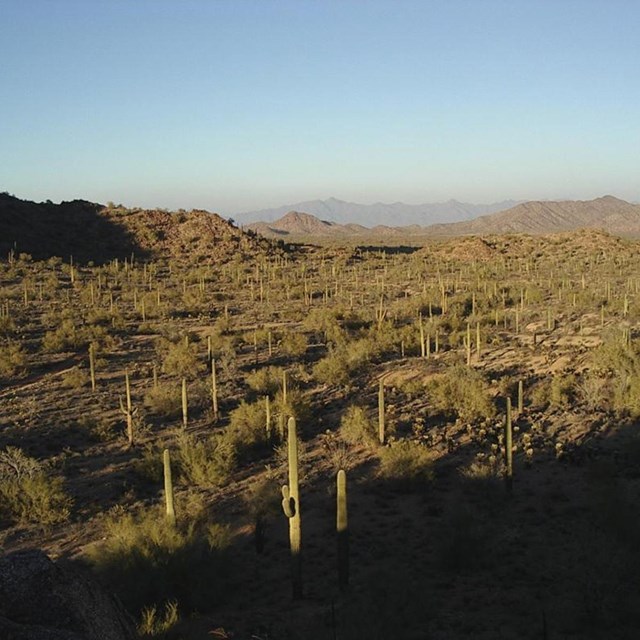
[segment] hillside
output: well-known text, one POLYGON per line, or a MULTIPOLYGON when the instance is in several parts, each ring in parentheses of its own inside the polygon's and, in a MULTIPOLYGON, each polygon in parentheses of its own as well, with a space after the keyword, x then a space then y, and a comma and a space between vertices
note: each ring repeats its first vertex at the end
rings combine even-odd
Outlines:
MULTIPOLYGON (((640 235, 640 205, 630 203, 612 196, 605 196, 589 201, 533 201, 519 204, 507 210, 461 222, 423 226, 417 225, 399 226, 384 224, 368 227, 353 223, 343 224, 322 220, 308 213, 291 211, 281 218, 270 223, 264 222, 250 224, 247 228, 265 237, 299 239, 339 237, 348 238, 366 237, 370 238, 449 237, 467 235, 488 235, 518 233, 540 234, 559 233, 583 228, 598 229, 617 235, 640 235)), ((391 215, 386 222, 398 222, 391 215)))
POLYGON ((105 262, 116 257, 123 258, 134 254, 138 257, 166 257, 195 259, 207 262, 223 261, 235 255, 268 249, 269 243, 245 233, 217 215, 204 211, 197 211, 172 213, 165 210, 128 209, 121 207, 110 207, 82 200, 77 200, 55 204, 51 202, 37 203, 20 199, 6 193, 0 195, 0 255, 6 256, 12 248, 18 253, 28 253, 38 260, 53 256, 68 257, 72 255, 77 261, 105 262))
POLYGON ((640 233, 640 205, 632 204, 612 196, 605 196, 589 201, 533 201, 520 204, 506 211, 479 217, 471 221, 434 225, 425 230, 431 235, 461 235, 511 233, 553 233, 582 228, 598 228, 614 234, 631 235, 640 233))
POLYGON ((291 211, 305 212, 321 219, 341 224, 352 223, 369 227, 388 224, 392 221, 394 225, 406 226, 411 225, 427 225, 436 223, 466 220, 482 215, 489 214, 513 207, 518 201, 510 200, 489 204, 475 204, 460 202, 455 200, 439 203, 409 204, 400 202, 392 203, 376 203, 368 205, 345 201, 334 198, 323 200, 312 200, 270 208, 240 213, 233 217, 240 223, 245 224, 261 221, 267 223, 274 222, 291 211))
POLYGON ((266 222, 260 222, 249 224, 246 228, 263 236, 275 238, 287 236, 305 235, 318 236, 349 236, 369 232, 367 228, 357 224, 348 224, 344 225, 320 219, 312 214, 295 211, 290 211, 281 218, 270 223, 266 222))

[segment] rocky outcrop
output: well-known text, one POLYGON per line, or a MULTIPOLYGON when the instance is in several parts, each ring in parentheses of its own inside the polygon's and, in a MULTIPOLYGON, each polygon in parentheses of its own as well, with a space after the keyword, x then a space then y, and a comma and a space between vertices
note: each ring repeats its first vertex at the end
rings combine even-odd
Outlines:
POLYGON ((4 640, 135 640, 136 634, 133 625, 121 605, 101 587, 89 573, 69 563, 54 563, 39 549, 12 553, 0 558, 0 637, 4 640))

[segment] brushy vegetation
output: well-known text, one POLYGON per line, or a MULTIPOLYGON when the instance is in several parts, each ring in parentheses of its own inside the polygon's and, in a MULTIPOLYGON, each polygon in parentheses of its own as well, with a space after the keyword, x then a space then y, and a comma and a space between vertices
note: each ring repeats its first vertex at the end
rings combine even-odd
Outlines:
POLYGON ((0 517, 23 525, 30 524, 46 526, 65 521, 69 517, 71 501, 64 491, 62 478, 50 475, 41 463, 25 454, 20 448, 8 447, 0 452, 0 517))
POLYGON ((380 448, 377 453, 380 462, 379 477, 387 482, 409 489, 422 487, 428 485, 435 477, 433 465, 434 456, 425 445, 409 440, 391 441, 390 446, 380 448))
POLYGON ((427 382, 425 392, 428 399, 438 411, 458 416, 461 420, 470 421, 492 418, 495 414, 495 409, 489 387, 480 372, 464 366, 457 366, 448 370, 443 374, 435 377, 427 382))
POLYGON ((105 539, 90 551, 88 557, 93 566, 118 593, 129 610, 133 612, 150 611, 160 603, 176 602, 183 611, 207 611, 219 604, 229 589, 226 577, 229 568, 225 553, 229 543, 229 533, 225 527, 206 520, 203 514, 190 514, 175 526, 169 524, 161 508, 155 507, 141 510, 136 513, 126 512, 121 508, 115 508, 107 517, 104 525, 105 539))

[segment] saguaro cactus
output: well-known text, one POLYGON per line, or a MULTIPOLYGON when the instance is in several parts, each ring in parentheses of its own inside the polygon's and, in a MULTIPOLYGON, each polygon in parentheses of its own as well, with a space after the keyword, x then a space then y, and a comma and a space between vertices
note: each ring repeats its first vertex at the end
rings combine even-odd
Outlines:
POLYGON ((134 416, 137 412, 137 408, 132 407, 131 393, 129 375, 126 370, 125 377, 126 407, 123 403, 122 398, 120 398, 120 406, 121 412, 125 415, 127 428, 127 435, 129 447, 132 447, 134 442, 134 437, 133 422, 134 416))
POLYGON ((346 475, 345 471, 341 469, 337 475, 337 505, 336 523, 337 545, 338 571, 339 586, 341 590, 345 590, 349 582, 349 548, 348 525, 347 500, 346 475))
POLYGON ((188 424, 188 404, 187 387, 187 383, 186 378, 182 378, 182 395, 181 393, 182 401, 182 410, 183 424, 183 428, 186 429, 188 424))
POLYGON ((513 479, 513 448, 512 425, 512 421, 511 398, 507 398, 506 413, 505 444, 505 460, 506 464, 505 475, 505 484, 506 488, 509 493, 512 491, 513 479))
POLYGON ((379 383, 378 400, 378 435, 380 444, 384 444, 385 440, 385 413, 384 390, 384 385, 382 379, 379 383))
POLYGON ((167 519, 172 526, 175 525, 176 519, 174 505, 174 498, 171 468, 170 457, 170 453, 168 449, 164 449, 163 454, 164 480, 165 499, 167 519))
POLYGON ((523 381, 519 379, 518 386, 518 415, 522 414, 523 410, 523 381))
POLYGON ((289 484, 282 487, 282 505, 284 513, 289 520, 289 529, 291 564, 292 589, 294 600, 302 597, 301 545, 301 519, 299 497, 298 468, 298 457, 296 423, 292 416, 288 421, 288 470, 289 484))
POLYGON ((95 343, 90 343, 88 352, 89 354, 90 375, 91 381, 91 388, 95 393, 96 387, 95 364, 95 343))
POLYGON ((215 359, 212 358, 211 363, 211 384, 212 404, 212 408, 214 420, 218 421, 217 420, 219 416, 218 405, 217 380, 216 375, 216 370, 215 359))

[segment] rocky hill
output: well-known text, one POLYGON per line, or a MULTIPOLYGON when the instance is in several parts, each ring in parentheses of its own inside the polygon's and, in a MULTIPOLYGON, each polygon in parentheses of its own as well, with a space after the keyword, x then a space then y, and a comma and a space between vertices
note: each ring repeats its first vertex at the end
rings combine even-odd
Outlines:
POLYGON ((274 238, 289 236, 345 236, 356 235, 371 231, 365 227, 354 223, 345 225, 327 221, 310 214, 296 211, 290 211, 281 218, 271 223, 265 222, 259 222, 248 225, 246 228, 263 236, 274 238))
POLYGON ((123 258, 135 254, 138 258, 153 257, 167 257, 212 262, 224 261, 238 255, 270 250, 270 243, 240 230, 216 214, 198 210, 173 213, 163 210, 128 209, 123 207, 106 206, 82 200, 77 200, 55 204, 51 202, 37 203, 20 199, 6 193, 0 195, 0 256, 5 256, 12 250, 29 254, 38 259, 56 256, 67 258, 72 255, 79 262, 104 262, 116 257, 123 258))
MULTIPOLYGON (((246 227, 264 236, 274 238, 307 239, 315 237, 361 237, 373 238, 422 236, 432 237, 521 233, 540 234, 558 233, 579 229, 599 229, 617 235, 640 235, 640 205, 630 203, 612 196, 605 196, 589 201, 533 201, 519 204, 511 209, 461 222, 423 226, 417 225, 401 226, 377 225, 369 228, 358 224, 341 224, 320 219, 308 213, 292 211, 272 223, 262 222, 251 224, 246 227)), ((388 217, 387 222, 397 222, 393 217, 388 217)))
POLYGON ((611 233, 623 235, 635 235, 640 233, 640 206, 608 195, 603 197, 588 201, 533 201, 520 204, 508 210, 490 215, 481 216, 473 220, 448 224, 432 225, 425 230, 432 235, 479 235, 509 233, 554 233, 581 228, 597 228, 611 233))

